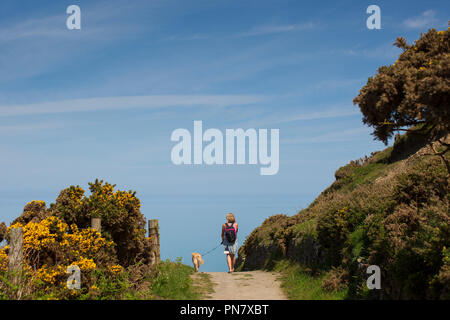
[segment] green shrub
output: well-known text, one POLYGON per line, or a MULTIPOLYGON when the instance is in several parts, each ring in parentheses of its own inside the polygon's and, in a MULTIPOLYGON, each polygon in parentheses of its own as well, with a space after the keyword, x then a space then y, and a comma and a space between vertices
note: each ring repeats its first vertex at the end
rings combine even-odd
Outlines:
POLYGON ((156 296, 163 299, 174 299, 178 300, 191 299, 198 299, 198 294, 194 289, 192 285, 192 280, 190 276, 194 273, 194 269, 191 267, 181 263, 181 258, 178 258, 176 262, 172 262, 168 260, 161 262, 157 267, 155 275, 151 285, 151 292, 156 296))

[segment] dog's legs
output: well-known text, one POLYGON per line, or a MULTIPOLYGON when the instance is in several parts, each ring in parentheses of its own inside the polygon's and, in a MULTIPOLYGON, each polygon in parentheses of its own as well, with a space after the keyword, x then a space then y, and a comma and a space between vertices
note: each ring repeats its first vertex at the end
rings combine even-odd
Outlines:
POLYGON ((199 268, 198 266, 198 262, 196 258, 194 258, 193 262, 195 270, 195 272, 198 272, 199 268))

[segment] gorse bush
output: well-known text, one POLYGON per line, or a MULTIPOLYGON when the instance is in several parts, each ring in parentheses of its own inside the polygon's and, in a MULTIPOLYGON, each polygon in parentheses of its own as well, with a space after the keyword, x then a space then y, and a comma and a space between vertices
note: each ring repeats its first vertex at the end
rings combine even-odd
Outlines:
POLYGON ((421 124, 420 129, 435 138, 449 133, 450 129, 450 85, 448 80, 450 73, 450 28, 442 31, 430 30, 419 38, 414 44, 408 45, 404 38, 397 38, 395 45, 404 51, 393 65, 380 67, 376 76, 369 78, 366 85, 362 88, 358 96, 354 99, 354 103, 358 104, 363 115, 363 122, 374 128, 374 136, 385 143, 397 129, 405 129, 421 124))
MULTIPOLYGON (((31 221, 25 224, 17 222, 10 226, 8 230, 19 227, 23 228, 23 251, 24 257, 21 278, 29 279, 28 284, 32 289, 29 294, 33 296, 37 293, 50 297, 56 297, 63 298, 81 294, 83 291, 71 291, 67 288, 66 281, 68 277, 67 270, 69 266, 76 265, 81 270, 82 282, 85 288, 91 281, 91 272, 96 269, 117 267, 115 256, 114 243, 105 239, 96 230, 88 229, 80 229, 73 223, 70 227, 57 216, 50 216, 38 222, 31 221)), ((8 244, 0 252, 0 264, 2 271, 6 272, 7 253, 10 249, 8 244)), ((8 283, 2 285, 10 286, 8 283)))
POLYGON ((145 219, 140 210, 140 202, 134 191, 128 191, 114 190, 115 186, 103 181, 96 180, 94 183, 89 183, 90 196, 86 196, 84 190, 78 186, 72 186, 66 189, 62 190, 55 203, 52 207, 54 214, 60 217, 65 221, 70 224, 74 223, 81 228, 88 228, 90 225, 91 218, 101 218, 102 224, 102 234, 113 240, 116 245, 117 257, 120 263, 126 266, 142 260, 145 263, 149 263, 151 258, 150 241, 145 235, 145 219))
POLYGON ((437 31, 431 28, 410 46, 403 37, 398 38, 394 44, 404 51, 393 65, 380 67, 377 74, 373 77, 369 77, 366 85, 361 89, 359 95, 353 100, 354 104, 358 104, 363 115, 363 123, 374 128, 373 135, 386 144, 397 130, 419 133, 432 147, 434 141, 439 145, 432 148, 433 153, 438 156, 444 162, 448 174, 450 175, 450 163, 445 155, 450 151, 450 143, 442 141, 450 132, 450 26, 447 30, 437 31))
POLYGON ((10 227, 2 231, 1 235, 8 240, 10 230, 20 227, 23 231, 23 270, 18 273, 20 284, 10 282, 12 275, 7 273, 9 244, 0 249, 0 290, 2 298, 25 299, 29 298, 70 299, 117 299, 140 289, 150 292, 149 279, 153 272, 149 263, 151 254, 150 239, 145 237, 145 219, 140 210, 140 202, 133 191, 114 190, 114 185, 97 180, 89 185, 91 193, 88 197, 80 186, 73 186, 62 190, 55 203, 48 208, 44 201, 34 200, 26 204, 22 214, 14 220, 10 227), (67 268, 74 265, 78 266, 81 271, 81 290, 69 290, 66 283, 69 276, 67 268), (101 218, 102 226, 101 233, 90 228, 90 222, 93 217, 101 218), (146 281, 148 285, 141 285, 146 281))

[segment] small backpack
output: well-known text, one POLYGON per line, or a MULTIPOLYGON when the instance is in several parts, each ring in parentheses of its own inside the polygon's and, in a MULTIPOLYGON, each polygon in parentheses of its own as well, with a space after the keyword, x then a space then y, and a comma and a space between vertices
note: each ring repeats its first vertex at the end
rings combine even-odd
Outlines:
POLYGON ((233 223, 230 227, 227 222, 227 224, 225 224, 225 236, 227 240, 230 244, 233 244, 236 240, 236 228, 235 230, 234 225, 233 223))

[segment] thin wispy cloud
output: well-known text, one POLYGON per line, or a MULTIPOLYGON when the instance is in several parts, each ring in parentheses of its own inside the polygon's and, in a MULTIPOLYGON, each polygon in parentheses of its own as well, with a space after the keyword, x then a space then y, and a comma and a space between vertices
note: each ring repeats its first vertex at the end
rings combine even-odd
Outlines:
POLYGON ((328 53, 331 55, 336 55, 336 54, 340 55, 358 57, 362 57, 372 59, 395 59, 401 53, 401 49, 393 45, 389 42, 370 48, 360 49, 362 48, 353 48, 332 50, 328 53))
MULTIPOLYGON (((275 34, 291 32, 312 29, 316 27, 316 25, 310 22, 302 24, 278 25, 274 25, 258 26, 251 29, 247 31, 240 32, 232 35, 231 38, 241 38, 259 36, 275 34)), ((169 36, 169 40, 199 40, 210 39, 211 35, 196 33, 198 34, 186 35, 188 36, 174 35, 170 37, 169 36)))
POLYGON ((377 59, 396 59, 401 52, 401 49, 395 46, 394 47, 391 43, 387 43, 374 48, 368 49, 366 49, 362 50, 361 54, 366 57, 368 58, 377 59))
POLYGON ((279 25, 275 25, 259 26, 247 31, 236 34, 235 37, 249 37, 265 35, 273 34, 282 33, 312 29, 315 27, 315 24, 309 22, 301 24, 279 25))
POLYGON ((277 125, 298 121, 328 119, 353 116, 359 115, 360 111, 356 108, 342 107, 334 107, 323 111, 311 112, 300 112, 288 114, 274 114, 252 121, 246 123, 245 127, 260 127, 277 125))
POLYGON ((434 10, 428 10, 426 11, 425 11, 419 16, 414 17, 407 19, 403 21, 403 25, 408 28, 413 29, 421 29, 425 27, 429 27, 435 24, 439 21, 434 10))
POLYGON ((197 34, 187 35, 174 35, 169 37, 168 39, 172 41, 177 40, 185 41, 202 40, 209 39, 210 37, 209 35, 205 34, 195 33, 197 34))
POLYGON ((0 106, 0 116, 11 116, 41 114, 49 114, 75 112, 85 112, 103 110, 116 110, 138 108, 148 108, 152 109, 168 107, 198 106, 219 107, 223 107, 235 105, 243 105, 256 103, 264 100, 264 96, 254 95, 154 95, 150 96, 134 96, 104 97, 48 102, 20 105, 4 105, 0 106))
POLYGON ((346 130, 330 132, 328 133, 310 137, 302 137, 287 139, 282 139, 280 143, 287 144, 297 144, 318 143, 341 142, 353 141, 360 139, 366 139, 367 135, 369 135, 372 129, 365 127, 360 128, 346 130))
POLYGON ((359 114, 359 110, 353 109, 330 109, 325 111, 308 113, 303 113, 292 115, 288 117, 275 120, 276 123, 283 123, 297 121, 307 120, 320 119, 335 118, 351 116, 359 114))
POLYGON ((66 24, 67 15, 63 9, 59 15, 37 15, 6 22, 0 21, 0 45, 2 49, 0 56, 0 82, 5 82, 28 78, 45 73, 50 69, 64 63, 70 59, 75 59, 89 50, 99 49, 112 43, 120 41, 129 34, 138 34, 140 26, 136 23, 126 23, 117 19, 119 12, 115 10, 105 12, 104 8, 98 7, 87 8, 83 7, 81 12, 82 30, 68 30, 66 24))
POLYGON ((364 83, 364 79, 343 79, 339 80, 331 79, 329 80, 324 80, 314 84, 312 84, 310 88, 317 90, 333 90, 347 88, 351 88, 356 86, 360 86, 364 83))
POLYGON ((116 20, 123 12, 118 9, 105 11, 103 7, 95 6, 88 9, 82 8, 81 14, 82 20, 82 26, 81 30, 68 30, 66 26, 66 20, 68 16, 64 11, 57 15, 41 16, 26 19, 22 19, 9 24, 3 24, 0 28, 0 43, 3 42, 21 40, 30 41, 35 40, 39 41, 62 40, 71 41, 75 35, 85 40, 89 40, 112 37, 117 38, 121 36, 125 33, 137 32, 139 29, 136 24, 114 22, 112 25, 109 21, 116 20))
POLYGON ((64 15, 59 15, 57 16, 46 17, 39 19, 32 19, 15 24, 4 27, 0 29, 0 42, 10 41, 33 37, 47 37, 60 36, 64 34, 67 35, 67 29, 64 28, 64 15))
POLYGON ((63 124, 59 123, 44 123, 42 124, 28 124, 6 125, 0 125, 0 133, 5 134, 9 134, 14 133, 12 134, 23 133, 28 133, 32 131, 40 131, 46 129, 54 129, 63 128, 64 126, 63 124))

